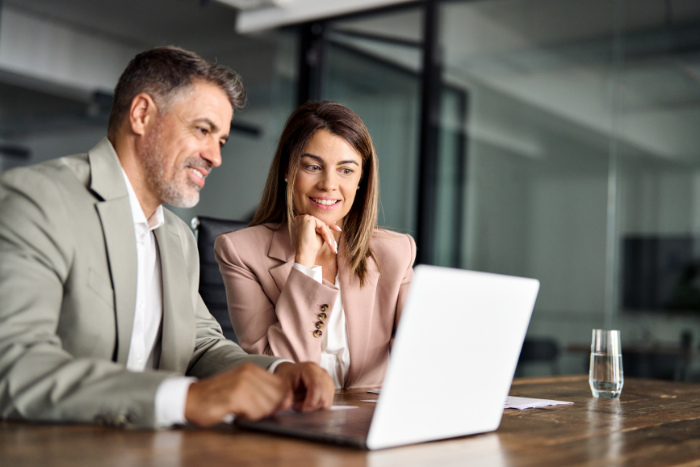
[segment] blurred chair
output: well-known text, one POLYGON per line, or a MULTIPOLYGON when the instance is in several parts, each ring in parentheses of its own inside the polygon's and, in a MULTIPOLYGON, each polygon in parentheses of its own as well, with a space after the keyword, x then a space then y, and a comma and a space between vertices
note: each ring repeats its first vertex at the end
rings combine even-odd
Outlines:
POLYGON ((218 219, 199 216, 192 219, 191 223, 196 235, 200 261, 200 274, 199 293, 210 312, 219 323, 226 338, 238 342, 231 323, 228 311, 225 287, 214 253, 214 243, 217 236, 223 233, 239 230, 248 226, 248 222, 218 219))
POLYGON ((623 367, 625 376, 678 381, 694 381, 697 376, 689 375, 693 354, 692 346, 693 340, 692 331, 685 330, 680 334, 679 346, 655 343, 637 346, 629 345, 623 348, 623 367))
POLYGON ((552 375, 556 375, 560 374, 558 363, 558 357, 560 353, 560 349, 558 344, 554 339, 540 338, 529 338, 524 341, 517 366, 516 376, 524 376, 523 372, 524 368, 531 363, 548 363, 550 367, 550 371, 552 375))
POLYGON ((690 330, 685 330, 681 333, 680 340, 680 351, 679 360, 676 366, 674 374, 674 381, 685 381, 688 377, 688 373, 692 360, 693 350, 692 352, 693 335, 690 330))

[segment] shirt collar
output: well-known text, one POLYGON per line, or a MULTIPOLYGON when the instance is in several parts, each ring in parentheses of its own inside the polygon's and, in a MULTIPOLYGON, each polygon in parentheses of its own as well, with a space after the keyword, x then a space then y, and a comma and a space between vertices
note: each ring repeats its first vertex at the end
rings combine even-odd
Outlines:
POLYGON ((126 173, 122 166, 121 170, 126 184, 134 224, 146 224, 149 231, 156 229, 164 224, 164 214, 162 205, 159 205, 149 219, 146 219, 145 215, 135 192, 126 173))

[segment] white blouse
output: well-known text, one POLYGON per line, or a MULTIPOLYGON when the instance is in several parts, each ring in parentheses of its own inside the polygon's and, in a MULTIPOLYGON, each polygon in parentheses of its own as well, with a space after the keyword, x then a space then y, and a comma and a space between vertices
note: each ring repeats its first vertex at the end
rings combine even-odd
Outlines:
MULTIPOLYGON (((340 288, 339 278, 337 274, 335 280, 335 285, 340 292, 336 301, 331 310, 330 317, 324 330, 321 346, 321 357, 320 366, 326 370, 333 380, 336 388, 343 388, 346 382, 350 364, 350 358, 347 329, 344 310, 342 303, 342 292, 340 288)), ((322 283, 323 278, 321 266, 316 266, 311 269, 296 262, 293 267, 308 276, 320 283, 322 283)))

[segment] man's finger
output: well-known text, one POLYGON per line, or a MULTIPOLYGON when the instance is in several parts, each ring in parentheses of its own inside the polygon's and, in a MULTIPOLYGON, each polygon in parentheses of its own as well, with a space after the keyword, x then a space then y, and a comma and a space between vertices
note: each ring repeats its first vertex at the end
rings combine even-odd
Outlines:
POLYGON ((322 407, 322 405, 320 402, 323 393, 322 389, 318 383, 311 378, 305 378, 306 394, 302 407, 302 411, 312 411, 322 407))
POLYGON ((231 376, 236 384, 230 394, 231 411, 234 415, 250 419, 257 419, 272 414, 283 402, 288 390, 284 381, 280 378, 259 367, 251 366, 231 376))

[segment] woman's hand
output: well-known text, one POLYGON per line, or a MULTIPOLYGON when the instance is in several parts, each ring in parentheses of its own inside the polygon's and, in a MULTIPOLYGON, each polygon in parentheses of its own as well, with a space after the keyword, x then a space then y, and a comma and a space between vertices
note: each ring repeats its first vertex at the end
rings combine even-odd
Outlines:
POLYGON ((317 255, 322 248, 324 243, 327 243, 331 250, 337 254, 337 243, 334 238, 333 231, 340 232, 341 228, 336 225, 329 226, 318 218, 308 215, 299 215, 294 220, 294 236, 296 243, 296 256, 295 261, 304 266, 310 268, 314 267, 317 255))

